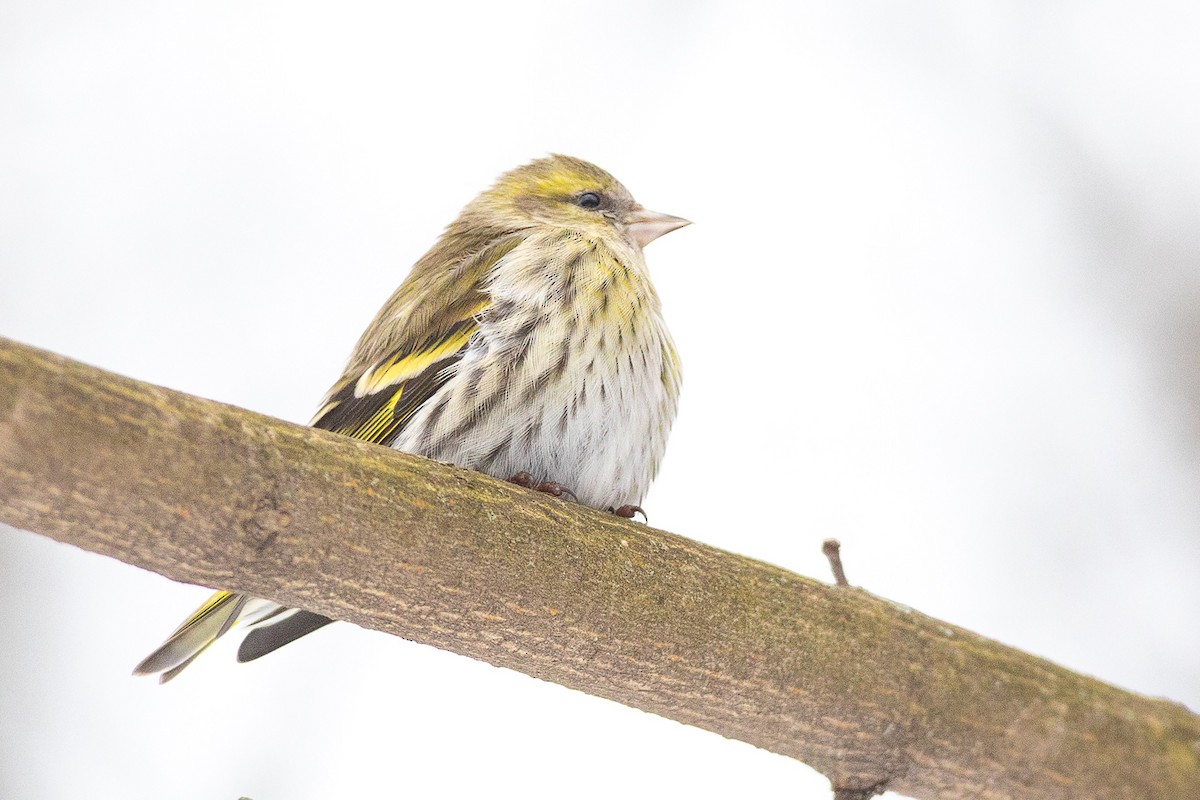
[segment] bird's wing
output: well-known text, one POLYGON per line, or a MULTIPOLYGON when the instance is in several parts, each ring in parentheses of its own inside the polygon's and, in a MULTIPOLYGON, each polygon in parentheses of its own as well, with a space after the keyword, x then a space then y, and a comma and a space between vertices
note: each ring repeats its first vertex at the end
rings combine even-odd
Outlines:
POLYGON ((474 314, 458 320, 412 349, 402 346, 370 365, 355 378, 345 379, 332 389, 324 405, 311 422, 313 426, 389 447, 408 421, 449 379, 451 366, 459 361, 479 327, 474 314))
POLYGON ((462 358, 469 344, 479 329, 479 317, 489 305, 489 297, 480 286, 496 262, 516 246, 516 239, 506 239, 482 249, 455 269, 432 274, 413 273, 380 313, 359 344, 344 376, 330 391, 310 425, 390 447, 410 419, 452 376, 450 368, 462 358))

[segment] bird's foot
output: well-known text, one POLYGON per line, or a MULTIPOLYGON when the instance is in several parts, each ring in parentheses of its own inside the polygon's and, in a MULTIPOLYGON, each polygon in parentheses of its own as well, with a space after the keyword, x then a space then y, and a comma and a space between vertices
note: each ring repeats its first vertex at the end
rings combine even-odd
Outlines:
POLYGON ((628 504, 617 508, 609 508, 610 512, 620 517, 627 519, 631 519, 637 514, 641 514, 644 522, 648 522, 648 517, 644 509, 637 505, 628 504))
POLYGON ((563 484, 551 481, 537 482, 527 471, 520 471, 507 480, 517 485, 553 496, 561 498, 565 495, 578 503, 578 499, 573 491, 563 484))

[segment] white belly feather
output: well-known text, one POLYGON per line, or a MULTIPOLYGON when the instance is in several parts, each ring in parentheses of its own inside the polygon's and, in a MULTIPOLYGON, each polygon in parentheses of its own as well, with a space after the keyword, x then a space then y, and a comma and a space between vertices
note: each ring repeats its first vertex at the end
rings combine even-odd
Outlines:
MULTIPOLYGON (((493 302, 463 360, 451 368, 454 375, 411 420, 394 444, 395 448, 507 478, 521 471, 568 486, 586 505, 606 508, 641 502, 657 469, 676 410, 680 376, 672 344, 638 251, 615 254, 590 241, 581 258, 578 238, 559 239, 561 257, 532 263, 518 247, 488 285, 493 302)), ((531 242, 530 251, 545 253, 547 242, 531 242)))

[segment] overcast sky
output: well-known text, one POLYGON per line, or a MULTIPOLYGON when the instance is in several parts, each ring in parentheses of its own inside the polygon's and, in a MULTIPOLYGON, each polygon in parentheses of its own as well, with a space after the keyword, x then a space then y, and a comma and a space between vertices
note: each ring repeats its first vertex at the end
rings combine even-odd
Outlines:
MULTIPOLYGON (((1200 707, 1200 311, 1200 13, 1189 3, 589 3, 401 4, 396 3, 0 3, 0 334, 144 380, 299 422, 307 421, 368 320, 456 212, 500 172, 551 151, 581 156, 615 173, 644 205, 696 221, 646 250, 684 364, 683 402, 659 480, 644 504, 656 526, 826 580, 821 540, 840 537, 850 580, 868 590, 1120 686, 1200 707)), ((224 641, 167 688, 128 673, 208 592, 8 528, 0 537, 0 797, 33 798, 613 797, 828 797, 826 781, 802 764, 718 736, 380 633, 339 623, 249 666, 224 641)))

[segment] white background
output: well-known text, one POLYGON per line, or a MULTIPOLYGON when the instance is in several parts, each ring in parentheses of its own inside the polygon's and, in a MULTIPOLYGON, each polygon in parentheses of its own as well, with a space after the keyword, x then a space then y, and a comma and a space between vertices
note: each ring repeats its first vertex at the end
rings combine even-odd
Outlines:
MULTIPOLYGON (((646 504, 654 525, 824 579, 823 538, 840 537, 852 583, 1129 689, 1200 705, 1200 102, 1200 15, 1192 3, 681 3, 308 4, 292 2, 10 3, 0 5, 0 334, 135 377, 295 421, 307 420, 366 322, 458 209, 502 171, 553 150, 587 158, 616 174, 646 206, 695 220, 647 251, 685 366, 684 398, 662 473, 646 504)), ((226 642, 166 688, 128 673, 208 592, 7 528, 0 535, 0 797, 13 798, 650 797, 654 796, 827 798, 827 782, 797 761, 463 658, 340 623, 252 665, 237 665, 226 642)))

